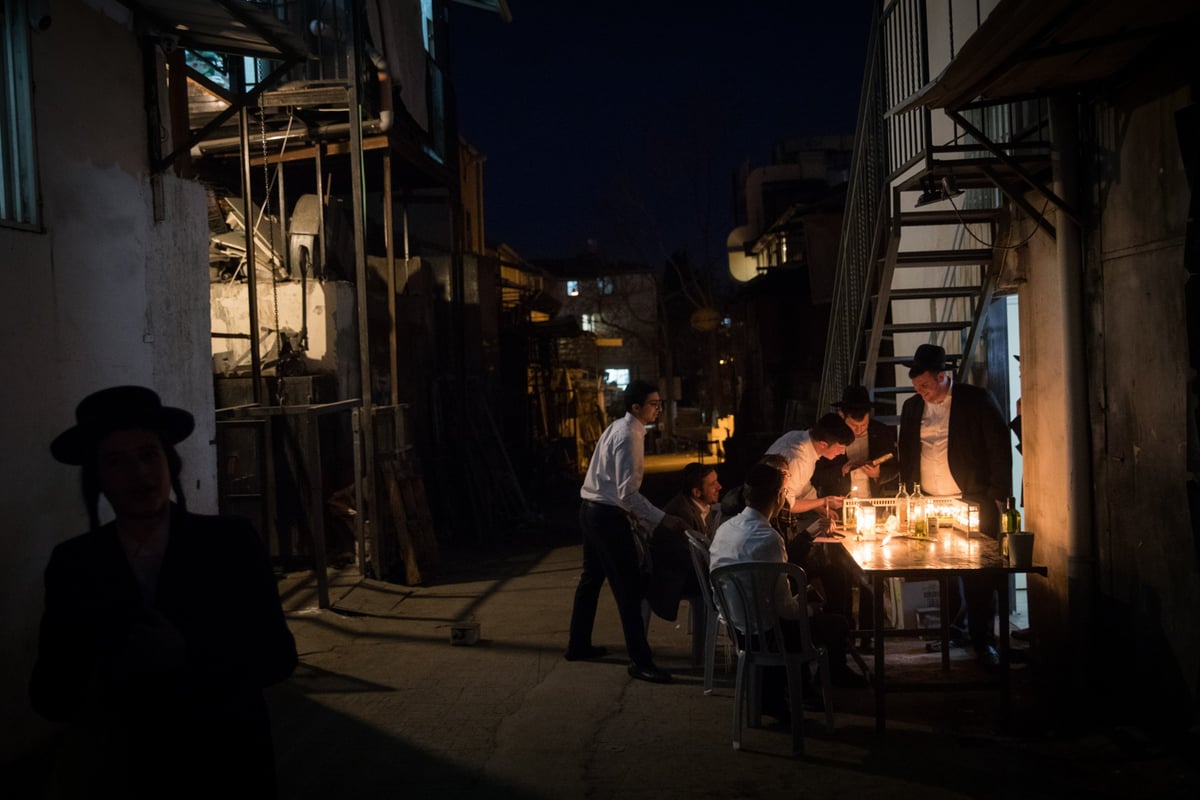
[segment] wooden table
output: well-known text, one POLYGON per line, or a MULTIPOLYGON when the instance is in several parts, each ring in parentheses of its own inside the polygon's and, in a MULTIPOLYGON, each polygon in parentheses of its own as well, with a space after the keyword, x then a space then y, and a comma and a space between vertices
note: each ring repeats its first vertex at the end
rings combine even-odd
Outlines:
POLYGON ((875 695, 876 731, 882 733, 885 727, 885 692, 890 691, 993 687, 998 683, 1003 695, 1006 710, 1009 697, 1009 596, 1006 577, 1016 573, 1048 574, 1045 566, 1014 567, 1000 557, 997 541, 980 534, 967 535, 961 531, 942 528, 933 537, 900 537, 859 540, 850 532, 844 538, 822 537, 816 540, 825 546, 842 548, 865 584, 871 585, 874 597, 874 673, 872 679, 875 695), (941 663, 943 672, 950 671, 950 627, 952 622, 949 580, 976 575, 992 578, 999 590, 999 633, 997 647, 1000 659, 1000 673, 996 682, 942 682, 917 684, 887 683, 885 679, 885 638, 927 635, 930 629, 916 628, 884 629, 883 584, 886 578, 901 578, 938 581, 940 598, 941 663))

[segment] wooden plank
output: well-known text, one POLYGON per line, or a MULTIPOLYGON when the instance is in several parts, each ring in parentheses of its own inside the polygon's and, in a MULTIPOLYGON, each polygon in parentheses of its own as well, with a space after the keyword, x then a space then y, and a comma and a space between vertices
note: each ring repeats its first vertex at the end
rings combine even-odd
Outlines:
POLYGON ((433 521, 429 511, 422 477, 416 476, 399 481, 409 522, 409 532, 413 545, 414 554, 424 569, 431 569, 437 566, 440 559, 433 521))
POLYGON ((391 521, 405 567, 405 579, 407 585, 420 585, 423 581, 420 561, 417 556, 411 529, 409 525, 409 517, 401 488, 402 479, 397 476, 393 462, 384 458, 380 463, 385 478, 391 521))

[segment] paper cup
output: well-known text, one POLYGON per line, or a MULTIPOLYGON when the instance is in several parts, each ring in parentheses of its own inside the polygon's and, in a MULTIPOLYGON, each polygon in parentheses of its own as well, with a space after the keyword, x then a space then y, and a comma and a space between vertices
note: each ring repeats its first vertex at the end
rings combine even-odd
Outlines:
POLYGON ((1028 568, 1033 565, 1034 532, 1023 531, 1009 535, 1009 562, 1012 567, 1028 568))

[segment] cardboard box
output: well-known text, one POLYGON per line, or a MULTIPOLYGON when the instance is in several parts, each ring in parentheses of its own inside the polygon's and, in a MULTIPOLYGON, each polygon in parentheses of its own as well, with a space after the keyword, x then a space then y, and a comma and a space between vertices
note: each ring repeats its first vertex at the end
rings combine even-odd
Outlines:
MULTIPOLYGON (((939 585, 937 581, 902 580, 900 593, 901 605, 899 616, 902 620, 904 628, 912 628, 923 627, 919 623, 917 609, 940 609, 940 600, 939 585)), ((926 619, 919 621, 928 624, 928 615, 922 614, 926 619)))

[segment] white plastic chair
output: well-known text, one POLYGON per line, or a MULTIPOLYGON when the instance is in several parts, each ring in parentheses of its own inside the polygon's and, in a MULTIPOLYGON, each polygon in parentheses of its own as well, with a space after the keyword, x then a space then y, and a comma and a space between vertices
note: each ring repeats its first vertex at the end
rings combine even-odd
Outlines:
POLYGON ((817 662, 828 730, 833 730, 832 694, 828 653, 825 648, 813 644, 807 615, 785 623, 798 629, 800 646, 789 650, 777 604, 779 581, 789 576, 795 582, 794 588, 800 599, 807 596, 807 579, 803 569, 791 563, 750 561, 727 565, 711 571, 710 578, 716 601, 738 653, 733 731, 733 749, 741 749, 742 727, 744 719, 751 728, 760 725, 759 671, 762 667, 785 666, 789 693, 794 754, 803 752, 803 687, 802 672, 808 663, 817 662))
MULTIPOLYGON (((705 619, 703 649, 704 657, 704 694, 711 695, 713 687, 716 648, 718 637, 718 628, 721 623, 717 608, 714 602, 709 577, 709 546, 707 541, 694 530, 685 531, 705 611, 705 619)), ((697 624, 693 629, 699 629, 697 624)))

